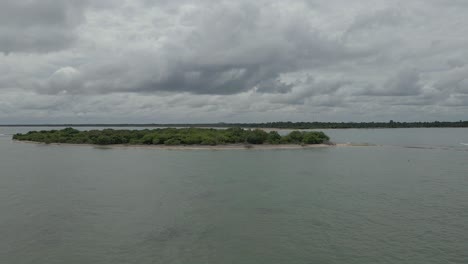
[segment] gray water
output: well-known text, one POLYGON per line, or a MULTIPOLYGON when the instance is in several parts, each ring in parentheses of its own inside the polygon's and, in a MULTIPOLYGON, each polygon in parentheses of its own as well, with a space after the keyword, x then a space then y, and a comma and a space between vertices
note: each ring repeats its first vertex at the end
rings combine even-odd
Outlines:
POLYGON ((468 129, 408 129, 326 130, 335 142, 371 143, 379 146, 283 150, 175 150, 136 148, 103 148, 84 146, 53 146, 13 142, 10 134, 39 128, 0 128, 0 263, 194 263, 302 263, 468 263, 468 145, 468 129))

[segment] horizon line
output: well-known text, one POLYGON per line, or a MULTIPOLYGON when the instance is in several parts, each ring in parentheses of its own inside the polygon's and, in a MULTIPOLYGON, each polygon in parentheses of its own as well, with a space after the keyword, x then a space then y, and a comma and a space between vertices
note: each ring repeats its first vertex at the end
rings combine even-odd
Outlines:
POLYGON ((0 127, 17 127, 38 126, 42 126, 46 127, 51 126, 157 126, 198 125, 259 125, 263 124, 286 123, 298 124, 302 123, 311 124, 374 124, 379 123, 383 124, 394 123, 406 124, 417 123, 421 124, 424 123, 463 123, 468 122, 468 120, 450 121, 437 121, 439 120, 431 121, 397 121, 392 120, 388 121, 340 121, 342 122, 336 121, 282 121, 260 122, 217 122, 181 123, 20 123, 0 124, 0 127))

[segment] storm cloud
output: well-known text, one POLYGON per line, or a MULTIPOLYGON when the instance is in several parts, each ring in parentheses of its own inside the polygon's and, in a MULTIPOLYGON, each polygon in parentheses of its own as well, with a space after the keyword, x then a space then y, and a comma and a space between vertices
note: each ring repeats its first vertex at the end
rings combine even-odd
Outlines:
POLYGON ((1 0, 0 8, 0 123, 21 122, 207 122, 225 121, 230 122, 292 120, 322 120, 339 121, 463 119, 468 113, 467 96, 468 28, 463 21, 468 7, 464 1, 417 0, 413 1, 360 1, 356 4, 343 0, 244 1, 161 1, 139 0, 132 1, 44 0, 13 1, 1 0))
POLYGON ((30 0, 26 1, 2 0, 0 4, 0 52, 8 53, 13 52, 49 52, 64 49, 70 46, 76 38, 75 29, 83 20, 83 14, 86 3, 80 0, 72 1, 48 0, 30 0))

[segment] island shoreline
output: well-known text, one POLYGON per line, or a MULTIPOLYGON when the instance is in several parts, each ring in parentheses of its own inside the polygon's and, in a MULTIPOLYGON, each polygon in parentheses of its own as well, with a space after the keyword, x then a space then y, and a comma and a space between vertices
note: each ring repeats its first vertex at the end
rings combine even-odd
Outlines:
POLYGON ((294 144, 254 144, 250 145, 242 144, 209 145, 173 145, 175 146, 167 145, 151 145, 119 144, 102 145, 92 144, 84 144, 62 143, 47 143, 22 140, 13 140, 11 141, 18 143, 34 144, 48 146, 78 146, 100 148, 106 149, 119 148, 133 148, 152 149, 175 150, 270 150, 293 149, 310 149, 334 147, 359 146, 368 146, 363 144, 340 143, 336 144, 308 144, 304 145, 294 144))
POLYGON ((284 148, 302 148, 314 145, 314 147, 332 145, 328 136, 320 131, 293 131, 286 135, 281 135, 275 131, 267 132, 259 129, 247 130, 240 128, 231 128, 223 130, 198 128, 183 128, 177 129, 173 128, 146 130, 116 130, 112 129, 81 131, 72 128, 66 128, 61 130, 39 131, 30 131, 24 134, 14 134, 12 140, 27 141, 50 144, 89 145, 123 147, 152 147, 178 149, 221 149, 284 148))

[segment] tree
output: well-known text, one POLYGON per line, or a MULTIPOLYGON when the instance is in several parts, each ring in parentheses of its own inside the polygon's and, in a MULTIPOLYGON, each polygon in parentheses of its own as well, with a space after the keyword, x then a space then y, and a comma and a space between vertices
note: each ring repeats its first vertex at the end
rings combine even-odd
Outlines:
POLYGON ((304 135, 302 142, 305 144, 318 144, 323 143, 323 140, 319 138, 316 134, 310 133, 308 133, 304 135))
POLYGON ((289 137, 292 143, 298 143, 302 142, 303 138, 303 136, 304 136, 302 132, 298 131, 292 131, 289 135, 289 137))
POLYGON ((247 137, 246 140, 248 143, 253 144, 263 144, 266 140, 268 138, 268 134, 264 131, 259 129, 255 129, 255 130, 249 132, 247 137))
POLYGON ((267 136, 266 142, 270 144, 279 144, 281 139, 281 137, 277 131, 272 131, 268 133, 268 138, 267 136))
POLYGON ((110 137, 105 135, 100 135, 100 136, 96 138, 96 140, 92 143, 96 144, 101 145, 107 145, 112 144, 112 141, 110 137))
POLYGON ((153 134, 146 134, 146 135, 142 137, 142 143, 145 144, 153 144, 154 136, 153 134))

